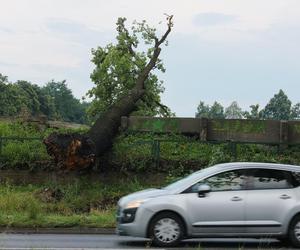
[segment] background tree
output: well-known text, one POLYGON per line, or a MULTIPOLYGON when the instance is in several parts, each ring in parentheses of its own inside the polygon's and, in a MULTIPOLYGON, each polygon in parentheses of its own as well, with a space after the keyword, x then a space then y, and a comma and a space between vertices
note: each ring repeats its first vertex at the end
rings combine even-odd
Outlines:
POLYGON ((296 120, 300 119, 300 103, 295 104, 292 108, 291 113, 291 119, 296 120))
POLYGON ((197 108, 196 117, 216 118, 237 119, 243 119, 241 118, 250 119, 268 119, 281 120, 300 119, 300 103, 297 103, 293 106, 287 95, 281 89, 278 93, 273 96, 264 108, 260 110, 260 104, 250 105, 250 111, 242 111, 237 102, 233 102, 230 106, 226 108, 225 113, 222 105, 216 102, 211 106, 207 105, 201 101, 197 108))
POLYGON ((210 118, 220 119, 224 119, 225 117, 224 110, 223 106, 219 103, 215 101, 211 107, 210 108, 210 118))
POLYGON ((0 83, 8 83, 8 77, 4 75, 1 73, 0 74, 0 83))
POLYGON ((21 92, 19 87, 15 84, 9 82, 7 77, 2 75, 0 77, 0 115, 3 116, 14 116, 18 115, 21 111, 23 109, 27 109, 28 101, 25 96, 23 92, 21 92))
POLYGON ((196 114, 195 115, 196 118, 204 118, 217 119, 221 119, 225 118, 223 106, 219 103, 215 101, 212 106, 210 106, 206 104, 202 101, 200 101, 199 105, 198 105, 196 114))
MULTIPOLYGON (((145 67, 148 60, 152 57, 153 51, 153 47, 149 47, 147 51, 138 51, 140 43, 147 45, 153 44, 155 37, 156 29, 148 26, 145 21, 140 23, 134 22, 130 32, 125 26, 126 18, 119 18, 116 24, 117 30, 116 43, 94 49, 92 49, 92 62, 96 65, 91 75, 91 79, 95 85, 88 93, 88 97, 94 98, 88 111, 91 117, 98 117, 106 111, 119 100, 122 96, 126 95, 134 88, 137 79, 145 67)), ((137 102, 135 111, 133 112, 135 115, 154 116, 167 116, 171 115, 170 109, 161 103, 160 94, 164 92, 163 84, 153 72, 150 72, 145 82, 145 95, 137 102)), ((165 69, 161 60, 159 58, 153 68, 165 73, 165 69)))
POLYGON ((86 120, 86 108, 87 104, 82 105, 80 101, 74 97, 71 90, 67 86, 65 80, 58 82, 53 80, 46 84, 42 89, 43 93, 48 96, 53 100, 55 108, 55 115, 57 119, 60 119, 65 121, 74 122, 84 123, 86 120))
POLYGON ((21 96, 22 95, 24 99, 24 105, 29 113, 34 116, 41 114, 41 105, 37 91, 37 90, 36 86, 35 86, 29 82, 25 81, 18 81, 16 82, 16 86, 19 90, 21 96))
POLYGON ((58 119, 71 122, 83 123, 87 122, 86 110, 89 104, 85 102, 81 102, 73 96, 72 92, 66 85, 65 81, 59 82, 50 81, 45 87, 40 87, 27 81, 20 80, 15 83, 9 82, 7 77, 1 74, 0 75, 0 116, 17 116, 27 114, 25 115, 35 116, 44 115, 49 119, 58 119))
POLYGON ((40 86, 34 85, 35 90, 37 94, 40 105, 40 110, 41 114, 45 115, 49 120, 52 120, 57 118, 57 114, 55 105, 54 98, 49 95, 44 89, 42 86, 42 88, 38 87, 40 86))
POLYGON ((242 109, 241 109, 236 101, 233 101, 225 110, 225 115, 226 119, 242 119, 243 117, 243 113, 242 109))
POLYGON ((261 119, 262 117, 262 113, 259 109, 259 104, 255 104, 257 105, 250 105, 250 112, 248 111, 244 111, 243 116, 247 119, 261 119))
POLYGON ((262 112, 263 112, 263 118, 266 119, 285 120, 289 120, 291 116, 291 107, 292 103, 284 92, 284 91, 280 89, 279 93, 274 95, 274 97, 270 99, 270 100, 262 112))
POLYGON ((196 114, 195 115, 196 118, 209 118, 210 114, 210 109, 209 105, 207 105, 202 101, 200 101, 199 105, 198 105, 196 114))

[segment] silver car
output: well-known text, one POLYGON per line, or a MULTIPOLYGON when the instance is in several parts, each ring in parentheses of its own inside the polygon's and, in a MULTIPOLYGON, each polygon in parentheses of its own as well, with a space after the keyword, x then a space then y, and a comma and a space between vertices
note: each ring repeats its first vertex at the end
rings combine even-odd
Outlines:
POLYGON ((288 239, 290 243, 300 248, 300 166, 263 163, 244 163, 233 163, 221 164, 201 170, 160 189, 148 189, 128 195, 120 199, 118 203, 117 220, 117 234, 122 235, 127 235, 139 237, 152 238, 154 245, 166 247, 177 245, 182 239, 200 237, 275 237, 279 239, 288 239))

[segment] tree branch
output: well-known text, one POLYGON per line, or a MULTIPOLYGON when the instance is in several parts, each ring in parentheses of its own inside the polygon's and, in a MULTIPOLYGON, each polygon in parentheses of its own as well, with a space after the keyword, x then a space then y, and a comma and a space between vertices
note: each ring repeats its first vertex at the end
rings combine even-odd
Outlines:
POLYGON ((173 16, 172 14, 171 16, 167 16, 168 25, 168 29, 167 30, 160 40, 157 41, 158 46, 162 44, 166 39, 169 34, 170 33, 173 26, 173 20, 172 22, 173 16))
POLYGON ((161 103, 157 101, 155 101, 155 104, 161 108, 165 114, 165 116, 169 116, 170 115, 169 110, 169 108, 165 105, 164 105, 161 103))
POLYGON ((132 48, 133 43, 131 41, 131 36, 129 34, 128 28, 127 30, 124 24, 125 23, 122 23, 121 29, 123 29, 123 33, 124 33, 126 37, 126 41, 130 41, 127 43, 126 42, 127 48, 130 54, 134 57, 136 56, 136 54, 134 50, 132 48))
POLYGON ((160 40, 156 37, 155 38, 155 44, 153 54, 150 60, 146 66, 137 79, 137 81, 136 88, 140 89, 144 89, 144 83, 147 78, 149 73, 155 66, 158 58, 161 51, 161 49, 159 46, 164 42, 171 31, 171 30, 173 26, 173 20, 172 22, 173 15, 167 17, 168 25, 167 23, 168 28, 164 35, 162 36, 160 40))

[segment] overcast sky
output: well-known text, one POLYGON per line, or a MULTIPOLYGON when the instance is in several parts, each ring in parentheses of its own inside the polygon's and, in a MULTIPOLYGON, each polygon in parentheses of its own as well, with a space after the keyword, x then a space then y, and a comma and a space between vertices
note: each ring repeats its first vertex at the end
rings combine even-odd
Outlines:
POLYGON ((270 98, 282 88, 293 102, 300 102, 300 0, 153 0, 149 1, 131 0, 0 0, 1 11, 0 20, 0 73, 8 76, 10 81, 25 80, 41 85, 51 80, 65 80, 77 98, 83 96, 93 85, 89 78, 93 66, 91 62, 91 49, 114 41, 116 19, 121 16, 127 17, 129 25, 134 20, 146 20, 162 32, 165 28, 165 23, 158 24, 165 19, 164 13, 174 14, 174 28, 169 37, 169 46, 163 49, 162 55, 167 71, 161 77, 165 82, 165 92, 162 99, 178 116, 194 116, 198 104, 201 99, 210 105, 216 100, 226 106, 235 100, 245 109, 252 104, 265 105, 270 98))

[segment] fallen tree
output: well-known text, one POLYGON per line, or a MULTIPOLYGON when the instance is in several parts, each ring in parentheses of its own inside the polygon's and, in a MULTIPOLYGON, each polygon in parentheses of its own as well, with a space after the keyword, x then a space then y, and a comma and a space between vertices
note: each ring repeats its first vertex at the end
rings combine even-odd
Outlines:
MULTIPOLYGON (((153 47, 151 48, 148 62, 138 74, 133 88, 128 92, 124 94, 109 107, 95 122, 87 134, 81 135, 72 133, 66 134, 62 134, 54 133, 48 136, 44 141, 49 155, 53 157, 55 161, 61 168, 69 170, 80 169, 85 169, 94 165, 97 157, 101 156, 105 152, 111 148, 113 141, 119 130, 122 116, 127 116, 135 110, 137 102, 145 96, 146 92, 146 84, 145 84, 150 72, 160 64, 159 56, 161 52, 161 45, 166 42, 166 40, 173 26, 172 16, 167 16, 167 29, 163 35, 159 38, 155 35, 154 30, 142 25, 140 27, 148 37, 148 41, 153 41, 153 47)), ((125 45, 133 58, 137 55, 134 50, 135 44, 130 38, 128 32, 124 26, 122 26, 123 31, 122 35, 128 36, 125 45)), ((167 112, 167 110, 165 106, 159 103, 157 103, 161 108, 167 112)))

